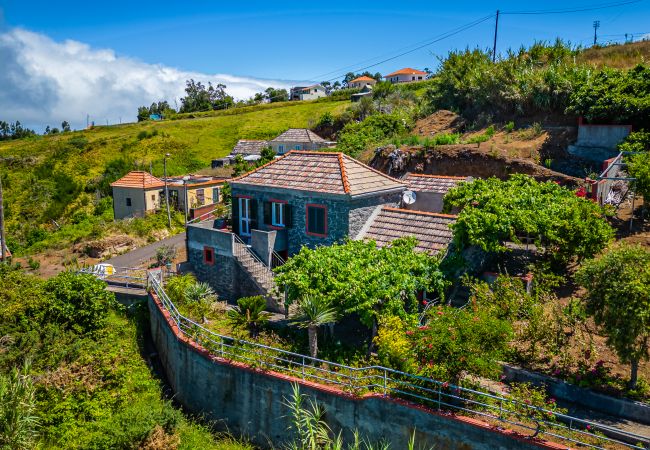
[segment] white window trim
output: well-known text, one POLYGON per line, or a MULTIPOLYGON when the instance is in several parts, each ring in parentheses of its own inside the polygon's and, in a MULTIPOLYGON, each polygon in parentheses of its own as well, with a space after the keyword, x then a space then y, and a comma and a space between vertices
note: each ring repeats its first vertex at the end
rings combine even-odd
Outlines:
POLYGON ((272 202, 272 212, 271 225, 278 227, 285 227, 284 214, 284 203, 276 202, 272 202), (277 213, 275 213, 279 211, 279 219, 277 213))

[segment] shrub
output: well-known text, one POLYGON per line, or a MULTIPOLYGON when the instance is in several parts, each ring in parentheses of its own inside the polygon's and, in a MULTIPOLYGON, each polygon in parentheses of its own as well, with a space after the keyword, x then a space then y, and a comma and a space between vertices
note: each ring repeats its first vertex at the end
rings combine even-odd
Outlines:
POLYGON ((176 257, 177 251, 175 245, 162 245, 156 249, 156 262, 158 266, 162 266, 173 262, 174 258, 176 257))
POLYGON ((511 121, 507 123, 504 128, 507 133, 511 133, 514 129, 515 125, 513 121, 511 121))
POLYGON ((0 374, 0 449, 25 450, 34 448, 39 424, 36 414, 36 406, 35 390, 32 379, 29 375, 29 366, 25 365, 24 370, 12 369, 8 375, 0 374))
POLYGON ((650 151, 650 132, 646 132, 644 129, 639 131, 635 131, 629 134, 618 146, 618 150, 622 152, 643 152, 650 151))
POLYGON ((376 144, 384 140, 404 133, 409 125, 401 115, 395 113, 391 114, 380 114, 372 115, 361 122, 348 124, 339 132, 337 148, 341 151, 354 157, 371 146, 376 144))
POLYGON ((184 274, 182 275, 178 275, 171 278, 166 282, 165 289, 171 301, 177 305, 185 305, 188 301, 186 294, 189 288, 197 283, 196 278, 191 274, 184 274))
POLYGON ((105 327, 109 309, 117 307, 114 294, 106 290, 106 284, 92 275, 86 274, 77 274, 69 271, 61 273, 47 281, 46 290, 51 296, 51 300, 47 308, 46 316, 51 320, 77 332, 83 334, 97 332, 105 327))
POLYGON ((266 301, 263 296, 241 297, 237 302, 237 306, 227 312, 228 317, 233 325, 247 328, 252 338, 259 332, 259 327, 268 322, 271 314, 264 311, 266 307, 266 301))
POLYGON ((643 152, 632 156, 628 159, 627 170, 631 177, 635 178, 634 185, 636 191, 642 195, 644 199, 644 204, 647 206, 650 202, 650 152, 643 152))
POLYGON ((403 371, 410 371, 413 366, 412 345, 406 334, 407 326, 399 317, 389 316, 381 319, 380 318, 378 334, 375 338, 375 342, 379 359, 383 365, 403 371))

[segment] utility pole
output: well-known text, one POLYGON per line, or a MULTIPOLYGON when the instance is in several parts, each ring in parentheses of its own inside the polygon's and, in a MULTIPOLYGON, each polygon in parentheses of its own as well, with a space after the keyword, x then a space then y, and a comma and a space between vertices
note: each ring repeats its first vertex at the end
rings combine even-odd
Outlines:
POLYGON ((601 21, 597 20, 593 22, 594 32, 594 41, 593 46, 597 45, 597 30, 600 26, 600 22, 601 21))
POLYGON ((169 192, 168 188, 167 171, 166 165, 167 159, 170 155, 168 152, 164 157, 164 181, 165 191, 166 205, 168 220, 168 226, 170 230, 172 226, 169 201, 169 192))
POLYGON ((5 263, 7 255, 6 254, 6 245, 4 223, 3 193, 2 186, 1 173, 0 176, 0 254, 1 258, 0 259, 0 263, 5 263))
POLYGON ((496 60, 496 51, 497 41, 498 27, 500 11, 498 10, 497 9, 496 14, 495 27, 493 49, 492 58, 493 64, 496 60))

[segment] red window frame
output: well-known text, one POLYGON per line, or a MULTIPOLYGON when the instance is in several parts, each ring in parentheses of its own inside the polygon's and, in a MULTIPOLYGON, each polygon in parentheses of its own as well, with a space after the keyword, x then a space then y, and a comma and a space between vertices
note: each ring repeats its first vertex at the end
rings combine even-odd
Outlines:
POLYGON ((203 251, 203 263, 207 265, 213 266, 215 263, 215 255, 214 248, 208 246, 204 246, 203 251), (211 257, 209 261, 207 257, 210 253, 211 257))
POLYGON ((310 236, 321 237, 328 237, 328 208, 326 205, 318 204, 311 204, 307 203, 305 209, 306 213, 306 217, 305 230, 306 234, 310 236), (324 234, 309 232, 309 207, 324 209, 324 234))

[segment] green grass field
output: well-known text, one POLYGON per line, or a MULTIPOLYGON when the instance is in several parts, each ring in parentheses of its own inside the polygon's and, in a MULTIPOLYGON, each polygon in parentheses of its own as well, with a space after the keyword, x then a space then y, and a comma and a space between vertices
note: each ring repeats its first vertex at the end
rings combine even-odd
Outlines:
MULTIPOLYGON (((106 195, 110 193, 109 183, 126 171, 136 169, 147 170, 151 167, 155 176, 163 176, 163 156, 169 152, 168 175, 177 175, 200 170, 209 167, 211 160, 229 154, 238 139, 271 139, 287 129, 314 125, 325 112, 338 113, 350 105, 348 101, 317 101, 262 105, 233 110, 196 113, 194 118, 179 116, 173 120, 98 127, 88 130, 50 136, 40 136, 21 140, 0 142, 0 169, 5 193, 5 212, 9 245, 26 249, 45 239, 42 233, 51 233, 59 226, 64 228, 84 222, 84 216, 96 214, 95 206, 100 193, 106 195)), ((62 245, 78 242, 86 236, 80 232, 62 240, 52 239, 62 245)))

